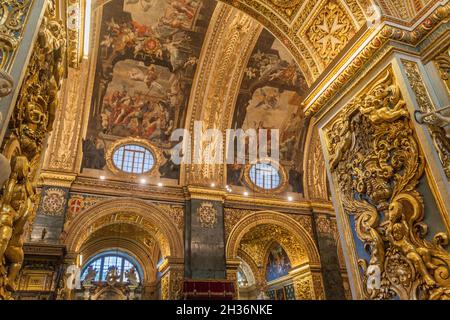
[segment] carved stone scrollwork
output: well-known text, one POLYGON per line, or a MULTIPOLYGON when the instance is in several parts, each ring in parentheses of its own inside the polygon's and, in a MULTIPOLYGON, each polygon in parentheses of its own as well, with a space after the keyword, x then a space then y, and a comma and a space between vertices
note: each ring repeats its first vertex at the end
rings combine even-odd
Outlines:
POLYGON ((366 299, 389 299, 397 296, 401 299, 450 299, 450 254, 442 247, 448 243, 448 235, 441 233, 435 235, 433 243, 425 239, 428 229, 424 221, 424 202, 416 188, 424 172, 425 163, 411 126, 406 106, 391 69, 388 69, 371 85, 345 108, 337 120, 326 131, 331 170, 345 213, 354 217, 356 233, 370 255, 369 261, 359 259, 362 271, 364 294, 366 299))
MULTIPOLYGON (((36 176, 39 168, 41 153, 47 133, 51 131, 56 109, 59 107, 58 94, 65 71, 65 31, 63 26, 56 16, 54 1, 49 1, 43 21, 38 33, 38 37, 28 66, 26 75, 8 129, 8 137, 2 152, 11 163, 11 173, 1 193, 0 204, 0 241, 1 245, 0 258, 0 299, 11 299, 11 292, 15 290, 16 284, 16 277, 21 268, 23 260, 23 236, 27 228, 28 223, 33 220, 36 194, 35 187, 36 176)), ((17 6, 25 2, 18 1, 17 6)), ((21 18, 16 17, 19 24, 21 18)))

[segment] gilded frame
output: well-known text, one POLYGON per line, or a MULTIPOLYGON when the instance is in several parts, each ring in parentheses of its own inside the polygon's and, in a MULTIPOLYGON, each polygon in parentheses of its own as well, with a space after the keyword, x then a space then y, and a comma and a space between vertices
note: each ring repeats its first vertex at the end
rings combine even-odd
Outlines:
POLYGON ((107 150, 105 155, 107 167, 110 172, 117 176, 124 178, 131 178, 131 179, 140 177, 142 178, 149 177, 155 177, 157 173, 157 169, 161 166, 161 155, 159 150, 152 144, 146 139, 130 137, 130 138, 119 139, 110 145, 107 150), (122 146, 132 144, 137 145, 145 148, 149 150, 152 154, 154 158, 154 164, 150 170, 146 172, 138 174, 134 173, 130 173, 123 171, 117 167, 114 163, 113 159, 113 155, 116 150, 122 146))
POLYGON ((258 161, 254 163, 246 163, 243 174, 244 182, 247 187, 251 188, 259 193, 270 194, 279 194, 283 192, 287 189, 288 183, 288 175, 285 168, 278 162, 272 159, 268 158, 261 158, 263 159, 258 159, 258 161), (280 178, 280 184, 278 187, 271 189, 265 189, 258 186, 252 180, 250 176, 250 170, 252 166, 259 163, 267 163, 274 166, 278 171, 280 178))

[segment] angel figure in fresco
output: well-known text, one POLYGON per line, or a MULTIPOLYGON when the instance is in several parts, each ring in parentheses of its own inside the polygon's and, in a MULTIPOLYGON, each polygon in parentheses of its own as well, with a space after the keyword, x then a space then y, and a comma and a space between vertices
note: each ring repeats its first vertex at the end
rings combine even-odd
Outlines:
POLYGON ((191 0, 169 0, 169 5, 166 10, 164 14, 161 18, 159 22, 175 29, 186 28, 190 28, 193 20, 195 16, 195 13, 198 7, 198 2, 191 0))
POLYGON ((147 69, 145 73, 138 69, 134 69, 130 71, 129 70, 129 75, 132 80, 144 82, 150 90, 155 89, 163 93, 164 89, 162 85, 157 82, 159 78, 159 74, 156 69, 155 65, 151 64, 147 69))
POLYGON ((172 67, 172 70, 176 70, 179 66, 183 66, 184 65, 184 61, 183 60, 180 56, 180 51, 178 47, 184 43, 185 41, 189 40, 189 39, 184 32, 176 40, 174 39, 166 39, 166 40, 162 45, 163 49, 169 54, 170 59, 170 63, 172 67))
POLYGON ((179 15, 178 15, 175 13, 169 13, 171 14, 166 14, 159 19, 159 23, 175 29, 179 29, 183 27, 183 19, 180 19, 179 15))
POLYGON ((170 0, 169 4, 174 11, 178 13, 183 14, 191 21, 194 17, 196 9, 191 4, 195 2, 191 0, 170 0))
POLYGON ((292 86, 296 85, 299 80, 299 75, 298 68, 294 60, 292 63, 291 63, 286 66, 280 67, 283 65, 279 64, 280 68, 275 70, 274 71, 269 77, 269 81, 278 80, 279 80, 287 84, 294 85, 292 86))
POLYGON ((261 101, 254 107, 257 108, 263 106, 267 109, 276 109, 278 106, 279 93, 278 90, 276 92, 268 90, 264 90, 264 88, 263 87, 260 91, 260 95, 261 101))
POLYGON ((135 4, 139 3, 143 11, 146 12, 157 4, 157 0, 127 0, 126 4, 135 4))
POLYGON ((108 48, 111 47, 116 51, 121 51, 125 49, 129 44, 135 42, 136 35, 133 31, 130 25, 124 23, 120 24, 116 23, 114 19, 111 19, 107 24, 109 34, 104 36, 104 37, 100 44, 103 46, 108 48))

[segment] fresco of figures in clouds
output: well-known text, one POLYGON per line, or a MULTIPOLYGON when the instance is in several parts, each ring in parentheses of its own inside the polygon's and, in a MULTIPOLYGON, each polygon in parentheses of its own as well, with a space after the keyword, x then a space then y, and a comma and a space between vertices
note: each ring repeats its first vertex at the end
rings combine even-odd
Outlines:
MULTIPOLYGON (((251 56, 247 66, 235 109, 232 128, 252 129, 279 129, 280 135, 280 161, 289 175, 289 191, 302 193, 301 168, 297 168, 302 148, 302 130, 305 126, 301 103, 308 88, 305 79, 293 58, 282 45, 279 41, 274 38, 268 31, 264 30, 261 35, 251 56)), ((228 165, 228 183, 232 185, 243 185, 243 164, 228 165)))
POLYGON ((169 139, 173 130, 184 126, 188 101, 200 51, 215 4, 215 0, 114 0, 104 5, 103 9, 93 96, 88 132, 84 145, 83 168, 102 169, 105 165, 105 149, 115 140, 125 137, 138 137, 148 139, 163 151, 164 159, 159 171, 162 178, 178 179, 179 167, 170 162, 170 150, 173 146, 169 139))

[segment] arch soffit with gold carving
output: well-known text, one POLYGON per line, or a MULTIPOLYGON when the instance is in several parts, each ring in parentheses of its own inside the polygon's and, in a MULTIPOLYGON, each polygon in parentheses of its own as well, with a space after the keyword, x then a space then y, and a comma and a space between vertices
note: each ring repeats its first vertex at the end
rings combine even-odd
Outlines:
POLYGON ((238 255, 240 243, 245 234, 246 234, 253 228, 265 224, 270 224, 278 226, 284 229, 296 237, 305 249, 310 265, 320 266, 320 259, 317 247, 314 241, 306 230, 295 220, 283 214, 273 211, 261 211, 259 212, 255 212, 246 216, 235 225, 231 231, 226 244, 226 255, 227 259, 235 259, 238 255))
POLYGON ((121 223, 126 223, 136 225, 148 231, 155 239, 160 247, 162 256, 183 258, 183 244, 182 235, 170 218, 166 213, 155 205, 131 198, 122 198, 115 200, 108 200, 100 203, 84 211, 73 220, 67 233, 68 234, 65 243, 70 251, 77 252, 93 233, 103 227, 114 224, 121 223))

